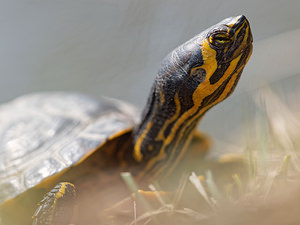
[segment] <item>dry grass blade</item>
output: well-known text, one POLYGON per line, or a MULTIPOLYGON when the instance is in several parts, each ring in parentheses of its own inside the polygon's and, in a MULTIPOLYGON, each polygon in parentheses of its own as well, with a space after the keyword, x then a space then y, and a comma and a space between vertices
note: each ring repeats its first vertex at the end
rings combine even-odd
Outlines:
POLYGON ((161 206, 167 206, 167 205, 160 194, 157 190, 153 184, 150 184, 149 186, 150 190, 154 193, 159 202, 160 202, 161 206))
POLYGON ((130 190, 130 191, 136 195, 138 199, 144 206, 147 210, 152 210, 150 204, 149 205, 147 201, 139 192, 139 190, 137 185, 132 176, 129 172, 125 172, 121 173, 121 176, 130 190))
POLYGON ((212 202, 210 198, 205 190, 205 189, 199 179, 197 175, 193 172, 191 176, 189 178, 190 182, 195 186, 196 190, 198 190, 198 191, 205 200, 207 204, 212 208, 210 209, 216 210, 216 206, 215 206, 214 202, 212 202))
POLYGON ((177 208, 179 202, 182 197, 184 190, 188 180, 188 174, 183 174, 180 180, 178 188, 177 188, 173 202, 174 209, 175 208, 177 208))
POLYGON ((206 173, 206 182, 208 186, 208 188, 210 191, 212 195, 217 202, 215 202, 215 205, 218 206, 218 203, 223 202, 224 202, 224 198, 218 188, 213 178, 212 172, 209 169, 206 173))
POLYGON ((137 220, 130 223, 129 225, 133 225, 136 223, 141 223, 144 221, 143 225, 145 225, 150 222, 152 222, 152 218, 156 217, 160 215, 166 214, 172 216, 181 215, 186 216, 192 218, 193 221, 197 221, 200 222, 201 220, 205 220, 209 218, 210 218, 211 215, 207 214, 202 214, 198 212, 186 208, 182 210, 171 210, 171 212, 169 207, 162 207, 158 209, 153 211, 144 213, 144 214, 137 218, 137 220))
POLYGON ((281 167, 278 173, 278 176, 283 177, 285 179, 287 178, 288 172, 288 168, 290 163, 291 157, 290 155, 285 155, 287 156, 284 156, 283 162, 281 167))
POLYGON ((233 174, 232 177, 234 181, 238 188, 240 196, 242 194, 244 190, 243 185, 243 183, 238 174, 233 174))

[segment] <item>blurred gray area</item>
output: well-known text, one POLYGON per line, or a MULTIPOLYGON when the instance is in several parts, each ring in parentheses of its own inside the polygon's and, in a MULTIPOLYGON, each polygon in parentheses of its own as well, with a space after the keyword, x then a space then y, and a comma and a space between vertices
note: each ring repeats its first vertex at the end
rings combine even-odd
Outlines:
POLYGON ((281 80, 291 76, 296 77, 291 83, 295 84, 297 76, 300 72, 300 46, 299 42, 300 30, 300 1, 296 0, 285 1, 281 0, 226 0, 167 0, 163 1, 133 0, 0 0, 0 21, 1 25, 0 46, 0 102, 5 102, 21 95, 32 92, 61 90, 83 92, 98 96, 104 95, 128 101, 136 105, 141 109, 145 103, 150 87, 163 58, 171 50, 201 31, 227 17, 243 14, 249 19, 254 37, 254 49, 252 57, 244 72, 236 91, 230 99, 211 110, 204 119, 200 127, 218 139, 234 143, 236 138, 231 138, 228 133, 240 129, 243 119, 243 115, 253 114, 252 102, 249 96, 250 93, 269 83, 281 83, 281 80))

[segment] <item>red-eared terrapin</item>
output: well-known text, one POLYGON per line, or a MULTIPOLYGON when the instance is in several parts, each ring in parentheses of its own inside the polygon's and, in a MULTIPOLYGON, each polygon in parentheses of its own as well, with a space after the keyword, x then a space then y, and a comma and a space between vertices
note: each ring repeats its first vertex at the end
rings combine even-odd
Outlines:
MULTIPOLYGON (((32 209, 28 206, 28 202, 36 204, 38 193, 45 193, 45 189, 59 180, 72 180, 79 188, 79 196, 88 196, 81 193, 91 193, 83 207, 94 206, 85 210, 79 206, 81 218, 88 219, 96 206, 91 203, 93 201, 103 205, 108 190, 112 192, 121 184, 111 184, 112 179, 121 179, 116 174, 116 167, 129 170, 129 166, 135 168, 130 171, 139 178, 147 177, 153 179, 171 172, 181 159, 189 144, 199 121, 209 109, 229 96, 233 91, 252 52, 252 36, 248 21, 243 15, 224 20, 201 33, 172 51, 164 60, 152 87, 148 100, 139 123, 139 115, 133 107, 120 101, 109 99, 98 99, 75 93, 48 93, 28 95, 17 99, 0 107, 0 197, 2 224, 28 224, 31 219, 22 213, 26 207, 32 216, 32 209), (102 199, 98 199, 94 192, 102 192, 102 199), (17 218, 21 218, 21 222, 13 222, 17 218), (89 164, 88 169, 84 168, 83 164, 89 164)), ((81 224, 92 224, 86 220, 81 224)))

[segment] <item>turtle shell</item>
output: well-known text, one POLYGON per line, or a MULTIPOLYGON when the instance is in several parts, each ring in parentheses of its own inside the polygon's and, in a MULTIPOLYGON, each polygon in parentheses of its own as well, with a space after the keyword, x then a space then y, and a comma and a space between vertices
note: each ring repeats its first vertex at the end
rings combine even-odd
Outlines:
POLYGON ((94 98, 86 95, 75 93, 53 92, 55 93, 44 93, 32 94, 20 97, 11 102, 4 104, 0 106, 0 206, 4 202, 15 197, 29 189, 38 185, 48 178, 60 173, 84 160, 88 156, 110 139, 132 129, 137 122, 139 115, 136 109, 128 104, 117 100, 105 98, 94 98))

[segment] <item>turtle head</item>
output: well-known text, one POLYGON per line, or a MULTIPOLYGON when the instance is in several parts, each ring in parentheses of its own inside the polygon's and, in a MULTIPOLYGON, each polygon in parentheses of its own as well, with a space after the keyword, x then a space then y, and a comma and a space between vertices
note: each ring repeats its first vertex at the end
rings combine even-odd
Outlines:
POLYGON ((252 36, 249 24, 245 16, 239 16, 226 19, 204 31, 171 52, 164 60, 153 85, 151 91, 148 101, 143 113, 141 124, 135 129, 134 136, 135 143, 134 150, 134 157, 137 162, 146 162, 146 173, 151 171, 154 175, 158 175, 164 168, 172 168, 183 154, 188 144, 199 121, 203 116, 211 107, 227 98, 231 94, 235 88, 241 75, 242 71, 248 60, 252 51, 252 36))

